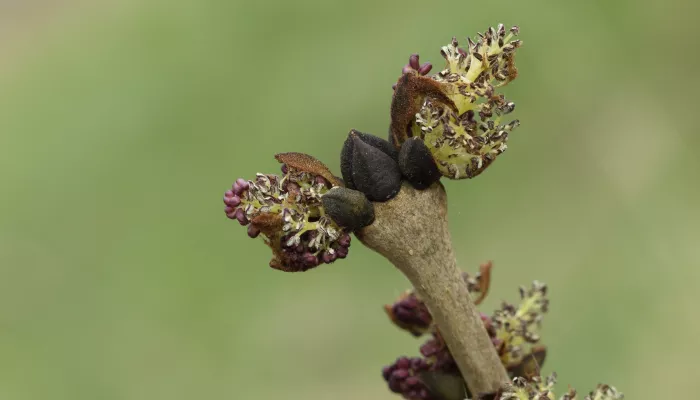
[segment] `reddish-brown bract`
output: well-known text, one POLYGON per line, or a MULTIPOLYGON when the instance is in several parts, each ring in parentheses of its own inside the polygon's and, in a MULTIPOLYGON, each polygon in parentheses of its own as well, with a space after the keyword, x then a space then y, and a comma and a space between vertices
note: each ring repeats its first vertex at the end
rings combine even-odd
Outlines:
POLYGON ((415 115, 420 109, 422 104, 427 96, 451 108, 455 112, 459 112, 453 101, 445 94, 445 89, 444 84, 438 82, 428 77, 423 76, 414 71, 408 71, 401 76, 398 81, 392 99, 390 114, 391 118, 390 135, 393 144, 398 147, 408 138, 412 136, 409 130, 409 127, 415 115))
POLYGON ((280 153, 275 155, 276 160, 296 170, 306 172, 323 177, 325 179, 335 186, 344 186, 343 180, 333 175, 325 164, 313 157, 303 153, 291 152, 286 153, 280 153))

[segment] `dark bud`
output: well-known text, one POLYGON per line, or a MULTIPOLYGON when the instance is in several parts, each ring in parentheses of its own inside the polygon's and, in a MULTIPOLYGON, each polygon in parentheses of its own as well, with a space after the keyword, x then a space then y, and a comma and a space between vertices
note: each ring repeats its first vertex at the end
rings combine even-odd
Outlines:
POLYGON ((388 142, 370 135, 365 135, 366 143, 358 132, 352 131, 345 143, 341 156, 341 171, 348 187, 362 191, 370 201, 386 201, 394 197, 400 189, 401 183, 401 174, 396 159, 389 150, 391 146, 388 142))
MULTIPOLYGON (((327 192, 321 199, 324 208, 327 214, 339 225, 347 228, 353 231, 364 227, 370 224, 374 221, 374 207, 364 194, 356 190, 340 187, 334 187, 327 192)), ((346 241, 349 246, 349 235, 346 241)))
POLYGON ((398 163, 402 174, 416 189, 421 190, 425 189, 440 179, 441 175, 433 158, 427 147, 419 138, 415 137, 407 140, 402 144, 399 154, 398 163))
POLYGON ((390 157, 394 160, 398 160, 398 152, 397 148, 387 141, 375 136, 357 131, 353 129, 350 132, 341 152, 341 172, 347 188, 356 189, 352 176, 352 162, 354 151, 354 138, 357 137, 363 142, 378 149, 390 157))

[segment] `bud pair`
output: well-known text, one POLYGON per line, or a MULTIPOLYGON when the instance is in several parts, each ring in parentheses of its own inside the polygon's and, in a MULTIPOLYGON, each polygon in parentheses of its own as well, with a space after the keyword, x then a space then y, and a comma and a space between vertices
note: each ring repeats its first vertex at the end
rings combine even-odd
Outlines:
POLYGON ((391 199, 400 191, 402 179, 406 179, 417 189, 421 190, 428 187, 440 178, 440 173, 428 149, 421 141, 411 140, 404 142, 399 149, 387 141, 375 136, 352 130, 345 141, 341 154, 341 172, 347 187, 361 191, 372 201, 383 202, 391 199))

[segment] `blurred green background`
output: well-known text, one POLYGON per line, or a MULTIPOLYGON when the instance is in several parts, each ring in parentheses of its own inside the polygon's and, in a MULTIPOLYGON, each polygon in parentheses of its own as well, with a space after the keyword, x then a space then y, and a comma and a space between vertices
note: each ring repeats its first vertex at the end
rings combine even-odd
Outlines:
POLYGON ((519 25, 524 45, 518 54, 519 78, 505 89, 523 125, 511 136, 509 151, 477 180, 446 182, 451 204, 450 223, 461 266, 470 271, 489 258, 495 262, 493 289, 482 310, 489 312, 502 300, 516 301, 518 285, 538 279, 550 284, 551 310, 544 322, 543 340, 551 348, 543 372, 557 371, 562 389, 569 383, 584 393, 602 381, 614 384, 631 399, 690 398, 696 393, 700 246, 700 198, 696 98, 700 84, 696 3, 685 0, 452 2, 361 1, 291 2, 23 0, 0 4, 0 399, 399 399, 387 391, 379 370, 402 354, 417 355, 419 342, 391 326, 381 309, 409 285, 385 260, 355 243, 348 259, 304 274, 285 274, 268 268, 269 252, 260 240, 252 241, 238 224, 225 218, 221 196, 236 177, 278 171, 275 152, 302 151, 317 156, 338 172, 339 147, 350 128, 385 135, 392 85, 411 52, 441 67, 440 46, 500 22, 519 25))

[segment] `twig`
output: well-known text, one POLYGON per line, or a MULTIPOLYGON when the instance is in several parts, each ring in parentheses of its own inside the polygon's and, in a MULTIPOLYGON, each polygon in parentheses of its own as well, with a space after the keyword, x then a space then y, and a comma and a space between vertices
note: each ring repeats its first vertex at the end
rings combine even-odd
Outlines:
POLYGON ((482 321, 464 283, 454 255, 447 223, 447 197, 443 186, 438 183, 425 190, 418 191, 408 184, 404 184, 399 194, 392 200, 382 203, 375 203, 375 222, 357 233, 358 238, 367 246, 387 258, 409 279, 418 294, 428 307, 470 390, 474 394, 495 392, 508 382, 508 376, 483 325, 482 321))

